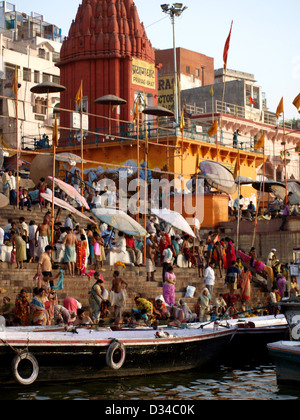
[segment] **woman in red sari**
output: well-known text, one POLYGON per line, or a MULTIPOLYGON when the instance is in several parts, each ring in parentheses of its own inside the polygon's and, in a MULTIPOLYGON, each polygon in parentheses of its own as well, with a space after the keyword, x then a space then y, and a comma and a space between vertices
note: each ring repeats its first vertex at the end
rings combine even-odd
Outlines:
POLYGON ((227 242, 226 255, 227 266, 230 267, 232 266, 232 262, 235 261, 236 261, 236 255, 234 245, 234 241, 231 239, 227 237, 225 240, 227 242))
POLYGON ((87 243, 85 235, 81 234, 81 236, 80 241, 77 242, 76 249, 76 267, 81 275, 85 275, 86 266, 87 250, 87 243))

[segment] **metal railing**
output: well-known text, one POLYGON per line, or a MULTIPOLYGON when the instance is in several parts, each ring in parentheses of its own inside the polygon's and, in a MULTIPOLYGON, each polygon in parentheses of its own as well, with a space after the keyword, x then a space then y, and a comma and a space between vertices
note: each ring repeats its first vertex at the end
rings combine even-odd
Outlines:
MULTIPOLYGON (((126 142, 136 141, 138 136, 141 141, 145 141, 148 136, 149 143, 156 143, 174 136, 181 137, 182 134, 179 128, 174 125, 174 120, 170 118, 165 118, 160 120, 158 126, 156 121, 146 121, 139 129, 139 133, 137 133, 137 128, 135 123, 120 124, 119 126, 112 126, 109 130, 107 127, 95 129, 92 133, 88 132, 84 132, 84 146, 100 146, 107 143, 126 142)), ((233 133, 218 129, 218 135, 210 137, 207 132, 212 123, 204 122, 200 122, 196 120, 185 118, 185 126, 183 134, 184 138, 196 141, 232 148, 259 153, 260 151, 254 151, 255 138, 239 135, 236 143, 233 139, 233 133)), ((52 138, 45 135, 38 137, 22 137, 22 148, 39 150, 40 149, 48 149, 52 147, 52 138)), ((68 147, 73 148, 80 147, 81 138, 80 132, 75 130, 67 132, 63 131, 59 141, 58 149, 68 147)))

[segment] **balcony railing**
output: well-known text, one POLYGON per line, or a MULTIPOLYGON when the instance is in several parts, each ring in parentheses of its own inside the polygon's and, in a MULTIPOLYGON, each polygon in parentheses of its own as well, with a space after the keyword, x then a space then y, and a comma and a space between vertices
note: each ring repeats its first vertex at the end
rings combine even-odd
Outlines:
MULTIPOLYGON (((124 123, 117 126, 112 126, 109 131, 108 127, 95 129, 92 133, 83 131, 84 141, 85 146, 93 146, 100 147, 105 144, 111 144, 119 142, 129 142, 136 141, 138 137, 143 143, 147 138, 150 144, 160 143, 161 141, 165 142, 172 137, 181 137, 182 134, 178 126, 174 127, 174 119, 165 118, 160 120, 159 125, 154 121, 144 122, 137 134, 137 128, 135 123, 124 123)), ((232 132, 227 132, 224 130, 219 130, 217 136, 210 137, 207 132, 211 124, 205 123, 190 119, 185 119, 185 127, 183 135, 185 139, 202 142, 212 145, 216 145, 258 153, 254 149, 255 139, 251 137, 239 135, 237 145, 234 145, 232 132)), ((22 148, 35 149, 46 149, 52 147, 52 136, 44 136, 22 138, 22 148)), ((59 143, 59 148, 73 148, 80 147, 81 140, 80 131, 71 130, 69 131, 61 131, 59 143)))

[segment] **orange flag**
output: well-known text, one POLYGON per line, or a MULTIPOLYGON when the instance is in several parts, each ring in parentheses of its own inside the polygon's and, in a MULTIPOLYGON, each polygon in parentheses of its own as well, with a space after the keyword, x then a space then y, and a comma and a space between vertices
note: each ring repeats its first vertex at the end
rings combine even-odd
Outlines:
POLYGON ((223 54, 224 70, 228 69, 227 68, 227 66, 228 52, 230 47, 231 35, 232 31, 233 21, 232 21, 230 30, 229 35, 226 41, 223 54))
POLYGON ((240 155, 238 152, 238 155, 234 171, 233 176, 234 180, 235 179, 239 176, 240 166, 240 155))
POLYGON ((256 105, 256 103, 252 97, 250 96, 249 98, 250 104, 256 105))
POLYGON ((12 84, 12 88, 13 92, 17 95, 18 87, 18 70, 16 65, 15 69, 14 76, 12 84))
POLYGON ((138 98, 135 105, 134 116, 134 121, 137 121, 139 112, 139 100, 138 98))
POLYGON ((81 104, 83 96, 83 85, 82 80, 80 86, 80 87, 76 95, 76 96, 75 100, 78 106, 81 107, 81 104))
POLYGON ((283 96, 278 106, 276 113, 276 118, 278 119, 281 113, 282 114, 284 111, 283 100, 283 96))
POLYGON ((297 97, 294 99, 293 104, 297 109, 298 111, 300 107, 300 92, 297 97))
POLYGON ((182 134, 183 134, 185 126, 184 110, 182 109, 181 117, 180 126, 180 130, 182 134))
POLYGON ((211 137, 217 134, 218 130, 218 121, 217 118, 209 129, 207 133, 211 137))
POLYGON ((264 147, 265 145, 265 135, 264 133, 256 143, 254 146, 254 149, 257 150, 258 150, 264 147))

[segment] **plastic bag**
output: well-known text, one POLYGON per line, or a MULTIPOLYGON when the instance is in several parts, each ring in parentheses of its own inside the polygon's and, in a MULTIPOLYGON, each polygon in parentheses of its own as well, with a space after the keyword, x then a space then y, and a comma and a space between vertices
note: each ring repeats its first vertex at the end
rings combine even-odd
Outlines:
POLYGON ((194 296, 194 292, 195 294, 196 288, 193 286, 187 286, 185 298, 193 298, 194 296))

